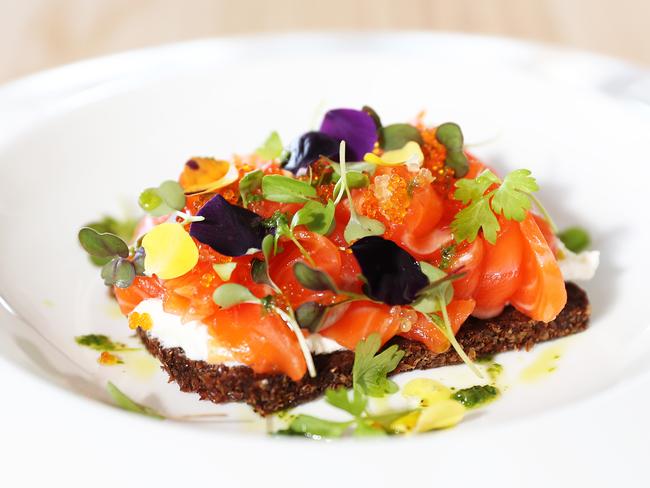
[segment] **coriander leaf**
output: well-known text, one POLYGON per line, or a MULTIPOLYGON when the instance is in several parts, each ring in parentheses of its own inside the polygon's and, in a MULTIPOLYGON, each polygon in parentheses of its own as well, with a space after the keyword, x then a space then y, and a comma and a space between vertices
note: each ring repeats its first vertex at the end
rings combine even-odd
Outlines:
POLYGON ((120 238, 114 234, 106 233, 100 233, 93 229, 88 227, 84 227, 79 231, 78 238, 81 245, 88 254, 100 258, 111 258, 117 256, 124 258, 128 257, 129 251, 127 244, 120 238))
POLYGON ((76 336, 75 341, 78 345, 87 347, 96 351, 104 352, 105 351, 115 352, 126 351, 134 351, 139 349, 137 348, 129 348, 126 344, 112 341, 108 336, 101 334, 86 334, 88 335, 76 336))
POLYGON ((293 267, 293 273, 300 284, 307 289, 315 291, 324 291, 328 290, 334 293, 339 293, 338 288, 330 276, 323 271, 311 267, 300 261, 297 261, 293 267))
POLYGON ((489 198, 482 198, 473 202, 468 206, 457 213, 451 225, 454 236, 459 243, 465 240, 472 243, 476 238, 479 230, 482 229, 486 240, 492 244, 496 243, 497 233, 500 229, 499 223, 490 206, 489 198))
POLYGON ((319 418, 304 414, 300 414, 293 419, 286 430, 280 431, 277 434, 292 435, 302 435, 316 439, 323 438, 336 438, 341 437, 353 422, 336 422, 319 418))
POLYGON ((239 189, 243 204, 244 207, 247 207, 251 200, 250 199, 253 192, 261 188, 262 183, 262 179, 264 175, 263 170, 257 170, 250 172, 243 176, 239 183, 239 189))
POLYGON ((245 287, 241 285, 233 283, 226 283, 216 288, 213 294, 213 299, 216 304, 223 308, 228 308, 246 302, 254 302, 259 303, 261 300, 254 295, 245 287))
POLYGON ((405 353, 397 348, 396 344, 392 346, 375 356, 381 345, 381 336, 377 333, 372 333, 367 339, 359 341, 355 349, 355 357, 353 367, 353 388, 373 397, 382 397, 387 393, 395 393, 398 389, 397 385, 392 381, 387 378, 388 373, 395 369, 405 353))
POLYGON ((165 417, 160 414, 152 408, 142 405, 134 401, 125 394, 110 381, 107 384, 107 388, 108 392, 117 405, 119 407, 128 411, 145 415, 158 419, 163 420, 165 417))
POLYGON ((352 400, 350 399, 349 392, 346 388, 340 388, 334 389, 328 388, 325 393, 326 401, 331 405, 335 407, 346 411, 355 417, 359 417, 365 410, 367 403, 367 399, 358 389, 352 390, 352 400))
POLYGON ((528 194, 540 190, 536 181, 531 175, 531 172, 526 169, 520 169, 510 172, 504 179, 500 186, 495 190, 492 199, 492 207, 497 214, 503 213, 506 218, 510 220, 523 221, 527 212, 532 205, 528 194))
POLYGON ((279 157, 283 150, 283 146, 279 134, 274 130, 267 138, 263 144, 256 150, 256 154, 262 158, 268 160, 274 159, 279 157))
POLYGON ((334 221, 335 207, 334 202, 329 200, 325 206, 319 202, 313 201, 308 202, 299 210, 294 215, 291 224, 292 229, 299 225, 305 225, 311 231, 323 235, 327 235, 332 229, 334 221))
POLYGON ((364 418, 357 419, 356 427, 354 431, 354 437, 363 437, 384 436, 388 435, 386 431, 380 426, 371 421, 364 418))
POLYGON ((481 199, 488 188, 494 184, 500 182, 497 176, 489 170, 485 170, 474 179, 468 178, 458 180, 455 185, 456 189, 454 193, 454 199, 459 200, 464 204, 481 199))
POLYGON ((585 229, 578 227, 572 227, 566 229, 558 234, 558 237, 566 247, 566 248, 575 253, 580 253, 589 247, 591 240, 589 234, 585 229))
POLYGON ((262 188, 263 196, 266 200, 283 203, 303 203, 307 202, 311 199, 317 197, 317 193, 316 189, 307 183, 290 177, 279 175, 265 175, 262 180, 262 188))

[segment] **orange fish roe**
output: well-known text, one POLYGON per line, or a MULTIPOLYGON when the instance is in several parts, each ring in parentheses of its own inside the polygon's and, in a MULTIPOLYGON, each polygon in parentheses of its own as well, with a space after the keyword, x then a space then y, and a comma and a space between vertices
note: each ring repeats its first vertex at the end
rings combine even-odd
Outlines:
POLYGON ((105 351, 100 354, 97 360, 98 363, 103 366, 113 366, 119 364, 124 364, 120 357, 110 352, 105 351))
POLYGON ((372 184, 371 188, 377 200, 379 212, 392 222, 398 224, 402 222, 410 205, 410 198, 408 190, 408 181, 401 175, 394 173, 376 176, 372 184))
POLYGON ((138 327, 145 331, 150 330, 153 326, 153 321, 150 315, 146 312, 141 314, 137 312, 132 312, 129 316, 128 320, 129 328, 134 330, 138 328, 138 327))
POLYGON ((435 179, 434 185, 439 192, 445 194, 449 189, 453 181, 454 170, 444 165, 447 152, 445 146, 438 141, 435 136, 436 132, 435 128, 431 129, 425 129, 421 130, 421 134, 423 141, 422 149, 424 156, 423 166, 429 169, 435 179))

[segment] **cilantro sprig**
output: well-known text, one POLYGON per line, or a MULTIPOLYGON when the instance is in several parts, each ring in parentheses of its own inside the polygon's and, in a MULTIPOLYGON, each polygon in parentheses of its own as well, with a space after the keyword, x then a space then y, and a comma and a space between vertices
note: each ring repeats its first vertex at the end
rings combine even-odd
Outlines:
POLYGON ((316 439, 341 437, 352 428, 355 436, 387 435, 390 431, 390 424, 395 420, 411 413, 412 410, 394 412, 389 415, 374 415, 367 410, 369 397, 380 397, 397 392, 398 386, 386 376, 397 367, 405 352, 394 345, 377 354, 381 346, 381 336, 376 332, 357 344, 353 368, 353 382, 351 391, 345 388, 327 389, 325 393, 326 402, 333 406, 350 414, 352 419, 342 422, 338 422, 303 414, 293 417, 286 430, 278 431, 278 434, 293 435, 302 435, 316 439))
POLYGON ((455 185, 454 198, 467 206, 457 213, 451 225, 453 233, 457 242, 467 241, 472 242, 476 239, 478 232, 482 231, 485 238, 491 244, 495 244, 500 226, 497 216, 501 215, 508 220, 523 221, 534 203, 553 227, 550 217, 533 193, 539 190, 539 186, 529 170, 525 169, 519 169, 511 172, 501 181, 491 170, 486 170, 473 179, 467 178, 458 180, 455 185))

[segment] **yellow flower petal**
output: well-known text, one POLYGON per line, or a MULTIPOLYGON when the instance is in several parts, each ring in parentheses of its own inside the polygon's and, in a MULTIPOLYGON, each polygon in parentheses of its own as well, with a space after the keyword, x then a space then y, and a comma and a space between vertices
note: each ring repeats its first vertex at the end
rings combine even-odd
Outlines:
POLYGON ((420 146, 416 141, 409 141, 400 149, 385 152, 382 156, 378 156, 372 153, 366 153, 364 157, 364 161, 381 166, 396 166, 405 164, 409 167, 409 171, 417 170, 425 159, 420 146))
POLYGON ((186 230, 179 223, 163 223, 150 230, 143 238, 142 245, 145 250, 145 260, 144 265, 146 274, 155 274, 162 279, 170 279, 178 277, 190 271, 197 264, 199 255, 197 246, 186 230))
POLYGON ((419 399, 423 405, 427 406, 437 402, 450 399, 452 393, 451 390, 441 383, 432 379, 422 378, 418 378, 408 382, 402 389, 402 395, 406 397, 414 397, 419 399))
POLYGON ((437 402, 428 407, 424 408, 421 412, 413 432, 426 432, 432 430, 448 428, 457 425, 463 418, 466 410, 463 405, 456 401, 450 399, 437 402))
POLYGON ((227 186, 231 184, 239 179, 239 171, 235 165, 230 162, 211 158, 206 158, 196 157, 187 162, 179 180, 186 194, 195 194, 208 193, 227 186))

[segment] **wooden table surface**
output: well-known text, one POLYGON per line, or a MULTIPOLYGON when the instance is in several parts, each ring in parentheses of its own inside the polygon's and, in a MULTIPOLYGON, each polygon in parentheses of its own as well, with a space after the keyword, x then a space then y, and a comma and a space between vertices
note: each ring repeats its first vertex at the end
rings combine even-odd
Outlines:
POLYGON ((202 37, 261 32, 284 32, 292 30, 342 29, 347 30, 402 29, 448 30, 508 36, 554 43, 580 48, 628 59, 641 64, 650 65, 650 0, 305 0, 0 0, 0 82, 58 65, 82 59, 124 50, 202 37))

